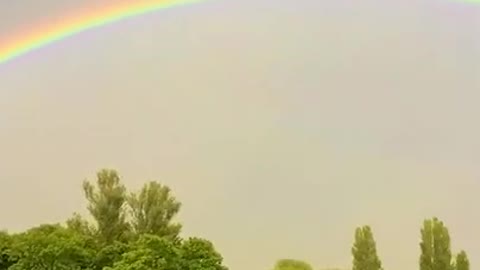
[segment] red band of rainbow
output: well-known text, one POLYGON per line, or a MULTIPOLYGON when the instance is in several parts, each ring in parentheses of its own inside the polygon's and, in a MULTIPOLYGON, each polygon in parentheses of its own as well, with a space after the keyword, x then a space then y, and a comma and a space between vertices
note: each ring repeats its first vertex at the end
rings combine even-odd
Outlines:
POLYGON ((2 64, 36 49, 37 49, 87 30, 116 22, 120 20, 154 11, 197 2, 202 0, 146 0, 140 1, 130 1, 119 3, 95 10, 87 14, 79 14, 71 17, 65 20, 60 24, 48 25, 38 30, 19 36, 15 36, 4 42, 0 42, 0 64, 2 64))

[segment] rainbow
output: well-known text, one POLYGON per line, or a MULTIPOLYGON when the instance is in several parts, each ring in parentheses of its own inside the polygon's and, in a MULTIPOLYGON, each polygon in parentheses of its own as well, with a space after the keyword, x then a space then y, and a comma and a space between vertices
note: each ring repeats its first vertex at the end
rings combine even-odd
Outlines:
POLYGON ((96 28, 131 17, 140 15, 162 9, 198 2, 203 0, 130 0, 128 1, 119 1, 107 4, 103 7, 84 13, 80 13, 72 16, 68 16, 60 23, 41 26, 34 31, 12 37, 7 41, 0 41, 0 65, 35 50, 92 28, 96 28))
MULTIPOLYGON (((92 11, 69 16, 60 23, 41 26, 34 31, 14 36, 5 41, 0 41, 0 65, 35 50, 92 28, 95 28, 122 20, 131 17, 140 15, 162 9, 203 1, 205 0, 120 0, 113 3, 108 3, 102 8, 98 8, 92 11)), ((473 3, 480 4, 480 0, 458 0, 457 2, 473 3)))

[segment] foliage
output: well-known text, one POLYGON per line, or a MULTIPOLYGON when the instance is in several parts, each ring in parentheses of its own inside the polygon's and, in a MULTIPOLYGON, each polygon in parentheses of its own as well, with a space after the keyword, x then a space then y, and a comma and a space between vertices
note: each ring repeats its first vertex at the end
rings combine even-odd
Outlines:
POLYGON ((291 259, 282 259, 278 261, 277 262, 274 267, 274 270, 313 270, 313 268, 307 263, 303 261, 291 259))
POLYGON ((74 215, 69 219, 65 222, 68 229, 73 231, 79 234, 86 236, 94 237, 95 235, 95 228, 91 225, 82 217, 78 213, 74 213, 74 215))
POLYGON ((65 228, 55 224, 56 225, 43 225, 39 226, 19 235, 12 247, 12 252, 18 256, 18 261, 8 269, 14 270, 27 269, 37 270, 64 269, 87 269, 91 264, 91 259, 94 253, 88 246, 88 242, 83 236, 65 228))
POLYGON ((450 238, 448 230, 444 223, 437 218, 433 218, 429 220, 425 220, 421 232, 421 236, 422 240, 420 244, 421 249, 420 264, 420 270, 453 270, 451 249, 450 246, 450 238))
POLYGON ((132 193, 128 199, 128 202, 131 210, 132 218, 132 226, 137 235, 145 234, 149 234, 176 239, 181 229, 181 224, 172 224, 172 220, 179 211, 182 204, 176 200, 171 194, 170 188, 157 182, 150 182, 145 185, 139 193, 132 193))
POLYGON ((382 270, 382 265, 377 253, 376 245, 371 228, 367 226, 356 229, 355 234, 355 240, 354 244, 352 248, 353 262, 353 270, 382 270))
POLYGON ((432 220, 425 220, 423 224, 423 228, 421 230, 421 238, 422 240, 420 244, 421 251, 420 260, 420 270, 433 270, 433 241, 432 220))
POLYGON ((0 231, 0 270, 4 270, 8 269, 11 265, 15 264, 16 260, 15 256, 12 252, 12 245, 14 240, 13 237, 6 232, 2 231, 0 231))
POLYGON ((112 170, 102 170, 97 175, 97 180, 95 185, 85 180, 83 187, 88 204, 88 209, 96 224, 91 223, 76 213, 63 224, 48 224, 37 226, 19 234, 11 235, 5 232, 0 232, 0 270, 150 270, 227 270, 222 264, 222 257, 214 248, 212 243, 204 239, 194 238, 183 240, 178 236, 182 226, 171 221, 179 211, 181 205, 172 194, 170 188, 156 182, 147 183, 139 193, 133 193, 129 196, 117 173, 112 170))
POLYGON ((123 254, 129 250, 129 245, 121 242, 116 241, 108 245, 101 247, 94 258, 94 270, 102 270, 106 267, 110 267, 114 265, 115 262, 121 260, 123 254))
POLYGON ((462 251, 458 254, 457 254, 455 262, 455 269, 458 270, 469 270, 470 268, 470 263, 467 255, 465 251, 462 251))
MULTIPOLYGON (((91 223, 76 213, 62 224, 45 224, 14 235, 0 230, 0 270, 229 270, 223 263, 223 257, 209 240, 194 237, 184 239, 180 238, 181 224, 172 221, 181 209, 181 203, 176 200, 169 187, 156 182, 150 182, 144 185, 139 192, 128 195, 126 188, 121 182, 117 172, 112 170, 101 170, 97 175, 97 180, 95 184, 85 181, 83 187, 88 204, 88 209, 95 222, 91 223)), ((450 236, 447 227, 437 217, 424 221, 421 229, 420 256, 420 270, 470 270, 469 260, 465 251, 458 253, 453 261, 450 245, 450 236)), ((382 264, 377 253, 377 247, 370 226, 356 228, 354 244, 351 250, 353 257, 353 270, 382 270, 382 264)), ((314 270, 307 262, 290 259, 283 259, 276 262, 273 270, 314 270)))
POLYGON ((227 268, 222 265, 223 258, 215 249, 213 245, 210 241, 204 239, 196 238, 190 238, 181 244, 180 251, 181 260, 180 261, 180 266, 182 270, 226 270, 227 268))
POLYGON ((142 235, 136 243, 133 244, 133 248, 129 251, 122 255, 122 259, 115 263, 113 267, 107 267, 108 270, 154 270, 158 269, 167 270, 180 270, 179 265, 179 257, 178 250, 171 241, 157 236, 147 235, 142 235))
POLYGON ((90 182, 86 181, 83 184, 85 195, 89 203, 88 209, 95 220, 97 224, 98 235, 104 243, 109 244, 117 240, 125 241, 128 234, 128 225, 124 208, 124 204, 126 203, 126 189, 124 185, 120 183, 120 179, 116 171, 110 170, 101 170, 97 175, 96 189, 90 182))

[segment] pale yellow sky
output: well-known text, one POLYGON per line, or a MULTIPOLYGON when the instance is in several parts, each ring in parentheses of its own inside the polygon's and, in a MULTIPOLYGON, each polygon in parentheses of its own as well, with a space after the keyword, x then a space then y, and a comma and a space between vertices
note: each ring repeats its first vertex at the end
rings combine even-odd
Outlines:
MULTIPOLYGON (((185 226, 185 234, 202 236, 214 241, 232 270, 267 270, 278 258, 289 257, 307 260, 316 267, 349 267, 354 226, 372 224, 377 240, 379 252, 387 270, 416 269, 419 255, 418 238, 422 219, 437 215, 446 222, 451 231, 455 251, 466 248, 474 268, 480 263, 480 243, 476 239, 480 225, 479 195, 480 128, 478 124, 480 89, 480 8, 442 0, 380 1, 327 1, 217 0, 195 6, 155 13, 85 33, 20 58, 0 68, 0 197, 1 227, 16 231, 40 223, 61 221, 85 206, 81 190, 81 181, 105 167, 118 169, 129 187, 135 188, 148 180, 159 180, 172 187, 184 205, 180 218, 185 226)), ((23 0, 0 4, 0 41, 8 38, 12 31, 76 7, 75 1, 46 0, 42 1, 23 0)))

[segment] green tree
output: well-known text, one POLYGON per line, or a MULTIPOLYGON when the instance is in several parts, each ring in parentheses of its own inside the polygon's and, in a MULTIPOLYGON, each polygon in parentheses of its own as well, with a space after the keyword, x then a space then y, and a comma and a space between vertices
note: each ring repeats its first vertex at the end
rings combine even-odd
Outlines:
POLYGON ((433 220, 425 220, 423 224, 423 228, 421 230, 421 240, 422 238, 420 245, 421 250, 420 261, 420 270, 433 270, 433 258, 434 254, 433 249, 434 244, 433 235, 433 220))
POLYGON ((129 245, 125 243, 119 242, 118 241, 102 247, 97 253, 94 259, 94 270, 102 270, 106 267, 111 267, 117 262, 121 260, 123 254, 129 251, 129 245))
POLYGON ((95 229, 84 219, 77 213, 74 213, 74 215, 66 221, 66 225, 68 229, 73 230, 73 231, 86 236, 93 236, 95 231, 95 229))
POLYGON ((0 270, 7 270, 11 265, 15 264, 16 260, 16 258, 12 252, 12 245, 14 240, 13 237, 6 232, 2 231, 0 231, 0 270))
POLYGON ((0 270, 228 270, 222 264, 223 258, 215 249, 211 242, 198 238, 183 240, 178 236, 181 226, 172 222, 181 205, 172 195, 169 188, 154 182, 149 183, 138 193, 127 198, 125 187, 120 183, 120 179, 115 171, 103 170, 97 174, 96 186, 86 181, 83 187, 89 203, 88 208, 96 222, 97 227, 92 225, 78 214, 75 214, 63 224, 49 224, 37 226, 22 233, 12 235, 5 232, 0 232, 0 270), (130 205, 132 209, 131 225, 137 234, 135 238, 130 237, 132 232, 127 220, 125 207, 130 205))
POLYGON ((449 231, 442 221, 435 217, 429 220, 425 220, 421 232, 421 241, 420 245, 421 249, 420 262, 420 270, 453 270, 449 231))
POLYGON ((353 262, 353 270, 382 270, 382 265, 377 253, 376 245, 371 228, 369 226, 365 226, 356 229, 355 234, 355 241, 352 248, 353 262))
POLYGON ((180 249, 180 268, 183 270, 227 270, 227 268, 222 264, 223 258, 215 249, 212 243, 204 239, 196 238, 190 238, 182 242, 180 249))
POLYGON ((105 270, 155 270, 159 269, 164 270, 182 270, 179 266, 179 255, 178 250, 174 244, 166 239, 151 235, 142 235, 132 246, 129 251, 122 255, 122 259, 115 263, 113 267, 106 267, 105 270))
POLYGON ((98 235, 103 242, 107 244, 112 243, 116 240, 127 240, 129 228, 126 218, 124 206, 126 202, 126 190, 125 185, 121 184, 120 179, 116 171, 112 170, 101 170, 97 175, 97 189, 90 182, 85 181, 83 186, 86 198, 89 202, 88 209, 95 220, 97 224, 98 235))
POLYGON ((91 261, 94 251, 90 249, 87 242, 82 235, 78 234, 59 225, 42 225, 20 234, 12 246, 12 250, 18 257, 18 261, 8 269, 13 270, 23 270, 27 269, 34 270, 63 270, 86 269, 91 266, 91 261))
POLYGON ((470 265, 469 260, 465 251, 462 251, 458 254, 457 254, 455 262, 455 270, 468 270, 470 269, 470 265))
POLYGON ((157 182, 149 182, 143 186, 140 192, 131 194, 128 199, 128 202, 131 210, 132 218, 132 226, 134 230, 138 235, 143 234, 148 234, 155 235, 172 239, 176 239, 181 229, 181 225, 177 223, 172 223, 172 220, 179 211, 182 204, 176 200, 168 186, 164 186, 157 182))
POLYGON ((274 270, 313 270, 313 268, 307 263, 303 261, 291 259, 282 259, 278 261, 277 261, 274 267, 274 270))
POLYGON ((125 253, 128 249, 128 245, 124 243, 116 241, 106 244, 95 240, 95 229, 84 219, 76 212, 71 218, 66 221, 67 229, 84 236, 85 238, 90 240, 89 242, 92 247, 96 251, 94 256, 92 259, 93 263, 92 268, 94 270, 101 270, 108 266, 112 266, 115 262, 120 260, 123 253, 125 253))

